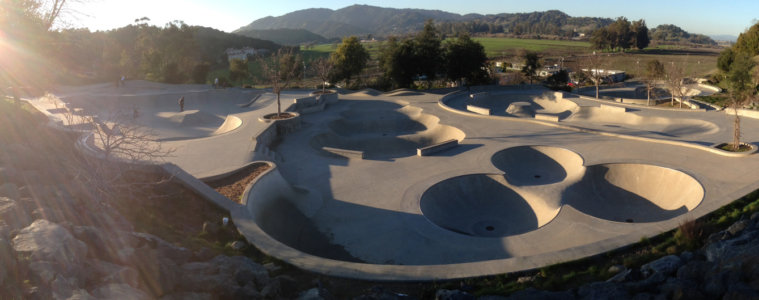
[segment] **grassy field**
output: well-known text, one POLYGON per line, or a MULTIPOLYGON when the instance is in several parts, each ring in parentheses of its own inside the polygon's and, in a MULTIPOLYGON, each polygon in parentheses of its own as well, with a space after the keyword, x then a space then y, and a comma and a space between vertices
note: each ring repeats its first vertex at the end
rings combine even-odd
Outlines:
POLYGON ((472 39, 479 42, 484 46, 487 56, 490 57, 500 57, 514 54, 517 50, 522 49, 537 52, 557 52, 572 53, 589 51, 590 44, 588 42, 578 41, 554 40, 522 39, 513 38, 477 37, 472 39))

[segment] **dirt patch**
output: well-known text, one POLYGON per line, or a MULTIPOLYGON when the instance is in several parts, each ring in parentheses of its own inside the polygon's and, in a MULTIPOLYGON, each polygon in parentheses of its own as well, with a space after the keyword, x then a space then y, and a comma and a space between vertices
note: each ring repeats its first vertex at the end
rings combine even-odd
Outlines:
POLYGON ((273 114, 265 115, 264 117, 265 119, 274 120, 280 120, 289 119, 295 117, 295 115, 290 113, 278 113, 280 114, 275 113, 273 114))
POLYGON ((263 163, 255 163, 227 177, 217 180, 208 182, 206 183, 217 191, 217 192, 238 203, 242 203, 242 196, 248 184, 249 184, 261 174, 270 168, 269 164, 263 163))

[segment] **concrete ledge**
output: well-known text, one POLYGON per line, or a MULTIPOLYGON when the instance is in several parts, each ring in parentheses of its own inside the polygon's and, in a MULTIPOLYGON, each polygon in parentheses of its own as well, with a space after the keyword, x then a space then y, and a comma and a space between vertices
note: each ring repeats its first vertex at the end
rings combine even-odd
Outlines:
POLYGON ((555 122, 559 122, 559 116, 555 115, 551 115, 547 114, 536 113, 534 117, 537 120, 550 121, 555 122))
MULTIPOLYGON (((759 110, 743 109, 738 109, 737 112, 739 116, 744 117, 756 119, 759 119, 759 110)), ((725 113, 731 115, 731 116, 735 114, 735 109, 731 108, 725 108, 725 113)))
POLYGON ((417 156, 425 156, 442 151, 453 148, 458 146, 458 139, 451 139, 449 140, 417 149, 417 156))
POLYGON ((468 111, 483 115, 491 115, 491 110, 488 108, 486 108, 474 105, 469 104, 468 103, 467 108, 468 111))
POLYGON ((341 156, 348 158, 355 158, 364 159, 365 155, 363 151, 360 151, 344 149, 329 147, 324 146, 326 147, 322 147, 322 150, 341 156))
POLYGON ((621 113, 627 112, 627 108, 618 106, 607 105, 605 104, 601 104, 600 106, 603 111, 605 111, 621 113))

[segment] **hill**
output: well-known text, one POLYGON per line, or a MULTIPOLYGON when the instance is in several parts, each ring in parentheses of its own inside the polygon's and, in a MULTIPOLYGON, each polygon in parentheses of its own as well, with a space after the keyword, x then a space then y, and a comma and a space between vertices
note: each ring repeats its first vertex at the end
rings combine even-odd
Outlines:
POLYGON ((650 30, 649 35, 651 37, 651 41, 657 41, 661 43, 687 43, 711 45, 717 45, 717 43, 711 38, 705 35, 688 33, 678 26, 670 24, 662 24, 650 30))
MULTIPOLYGON (((267 17, 259 19, 233 32, 243 34, 252 30, 291 29, 304 29, 330 39, 353 35, 361 36, 368 35, 380 36, 402 35, 419 31, 426 20, 433 19, 442 33, 446 35, 454 35, 460 32, 467 32, 471 34, 499 34, 514 37, 527 37, 542 38, 546 36, 565 38, 588 36, 595 30, 615 22, 610 18, 586 17, 574 17, 558 10, 551 10, 540 12, 487 14, 471 14, 463 15, 437 10, 387 8, 365 5, 354 5, 336 10, 316 8, 295 11, 278 17, 267 17)), ((675 25, 662 25, 657 28, 659 34, 655 36, 652 29, 652 40, 658 40, 662 42, 681 42, 714 45, 715 41, 704 35, 687 33, 675 25)))
POLYGON ((264 40, 272 41, 272 42, 284 45, 298 45, 306 43, 324 43, 329 40, 324 37, 304 29, 296 29, 281 28, 277 29, 256 30, 254 29, 239 30, 234 33, 237 34, 253 38, 264 40))

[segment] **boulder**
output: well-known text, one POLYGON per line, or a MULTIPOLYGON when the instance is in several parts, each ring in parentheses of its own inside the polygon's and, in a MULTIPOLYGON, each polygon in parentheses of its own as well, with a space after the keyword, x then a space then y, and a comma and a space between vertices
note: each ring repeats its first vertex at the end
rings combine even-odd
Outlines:
POLYGON ((128 259, 119 255, 119 250, 133 248, 137 246, 139 242, 137 238, 126 232, 120 231, 107 231, 96 227, 88 226, 74 226, 72 232, 75 237, 85 243, 90 251, 88 253, 90 257, 114 263, 122 264, 126 263, 128 259))
POLYGON ((336 298, 327 290, 323 288, 313 288, 300 293, 296 300, 332 300, 336 298))
POLYGON ((731 225, 725 230, 733 236, 737 235, 747 227, 749 226, 750 222, 749 220, 739 220, 731 225))
POLYGON ((231 256, 219 255, 211 260, 210 263, 217 265, 221 274, 234 274, 240 271, 246 270, 253 274, 253 277, 257 286, 266 286, 270 280, 268 272, 262 265, 256 263, 249 258, 242 256, 231 256))
POLYGON ((564 291, 554 292, 550 291, 538 290, 534 288, 529 288, 516 292, 510 295, 507 299, 522 300, 536 299, 557 300, 570 300, 575 299, 574 295, 569 291, 564 291))
POLYGON ((678 268, 683 265, 682 259, 678 256, 674 255, 668 255, 648 263, 641 266, 641 271, 645 276, 649 276, 654 273, 662 273, 666 275, 670 275, 677 271, 678 268))
POLYGON ((435 299, 440 300, 475 300, 476 298, 472 295, 466 292, 458 290, 453 290, 441 289, 436 291, 435 299))
POLYGON ((98 298, 103 299, 119 299, 142 300, 147 300, 152 299, 149 295, 142 291, 134 288, 126 284, 109 284, 98 287, 92 293, 92 295, 98 298))
POLYGON ((626 290, 620 285, 614 283, 604 282, 596 282, 583 286, 578 289, 578 299, 613 299, 617 300, 626 299, 630 299, 630 296, 626 290))
POLYGON ((7 197, 11 199, 17 200, 21 198, 20 192, 18 187, 15 183, 5 182, 0 185, 0 196, 7 197))
POLYGON ((30 217, 23 208, 23 207, 16 202, 16 200, 6 197, 0 197, 0 220, 4 221, 11 229, 20 229, 28 226, 32 221, 30 217))
POLYGON ((66 271, 79 268, 87 253, 87 246, 82 242, 78 240, 67 230, 63 227, 59 225, 46 220, 37 220, 20 231, 13 239, 13 246, 18 255, 27 258, 31 261, 46 261, 55 262, 66 271))
POLYGON ((135 288, 139 287, 139 273, 133 268, 115 264, 106 261, 95 259, 91 259, 86 262, 85 266, 88 271, 87 275, 87 280, 89 284, 94 286, 113 283, 124 284, 128 284, 135 288))
POLYGON ((18 271, 18 263, 16 259, 16 255, 10 242, 0 237, 0 286, 3 286, 11 278, 16 278, 18 271))
POLYGON ((182 292, 178 292, 161 297, 160 300, 212 300, 214 299, 212 295, 207 293, 202 293, 182 292))
POLYGON ((284 275, 280 275, 271 280, 261 291, 261 295, 266 298, 291 298, 295 295, 297 283, 294 279, 288 276, 284 275))

